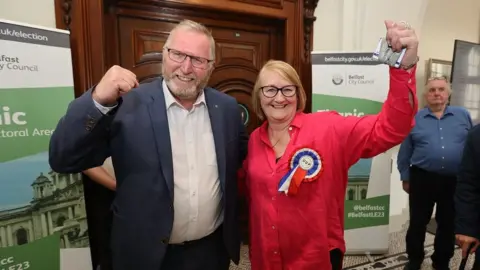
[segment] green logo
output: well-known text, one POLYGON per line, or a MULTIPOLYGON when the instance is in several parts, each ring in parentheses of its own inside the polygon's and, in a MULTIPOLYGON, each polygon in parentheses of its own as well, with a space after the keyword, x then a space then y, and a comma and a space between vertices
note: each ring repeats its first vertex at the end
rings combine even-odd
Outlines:
POLYGON ((242 104, 239 104, 240 109, 243 122, 244 126, 247 126, 249 121, 249 112, 246 106, 242 104))

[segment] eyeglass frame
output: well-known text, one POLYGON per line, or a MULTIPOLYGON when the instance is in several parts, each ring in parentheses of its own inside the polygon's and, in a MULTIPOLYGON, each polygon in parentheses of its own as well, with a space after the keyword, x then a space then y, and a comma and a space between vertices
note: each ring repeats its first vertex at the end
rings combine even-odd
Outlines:
POLYGON ((171 48, 165 46, 164 49, 167 50, 167 54, 169 58, 170 59, 175 62, 178 63, 183 63, 187 58, 188 57, 189 58, 192 65, 193 66, 197 68, 202 69, 204 70, 208 68, 208 64, 210 64, 216 60, 212 59, 208 59, 203 57, 194 56, 175 49, 171 48), (181 54, 179 55, 183 55, 183 59, 182 61, 178 61, 174 59, 172 59, 171 53, 172 51, 181 54), (195 65, 192 61, 193 59, 202 60, 206 61, 205 66, 206 67, 200 67, 195 65))
POLYGON ((259 88, 259 89, 265 97, 270 98, 274 98, 279 94, 277 93, 281 92, 283 96, 288 98, 289 97, 293 97, 297 95, 298 91, 298 86, 296 85, 287 85, 280 88, 272 85, 266 85, 268 86, 263 86, 259 88), (277 89, 275 95, 271 96, 271 97, 266 95, 263 89, 268 87, 277 89), (289 96, 285 95, 283 91, 283 90, 288 87, 294 87, 295 90, 293 95, 289 96))

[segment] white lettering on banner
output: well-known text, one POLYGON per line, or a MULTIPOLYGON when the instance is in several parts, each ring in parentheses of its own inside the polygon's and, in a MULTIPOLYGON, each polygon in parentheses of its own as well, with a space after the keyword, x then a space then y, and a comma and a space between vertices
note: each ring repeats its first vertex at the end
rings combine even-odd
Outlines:
POLYGON ((348 218, 381 218, 385 217, 385 213, 383 212, 366 212, 360 211, 362 212, 349 212, 348 214, 348 218))
POLYGON ((23 120, 23 117, 27 116, 25 112, 10 112, 10 108, 7 106, 3 106, 1 110, 0 111, 0 126, 17 125, 26 125, 28 121, 23 120))
POLYGON ((6 257, 4 258, 0 258, 0 270, 25 270, 30 269, 31 266, 29 261, 19 262, 21 263, 15 262, 14 257, 6 257))
POLYGON ((355 211, 353 212, 349 212, 348 214, 348 218, 380 218, 385 217, 385 206, 383 205, 354 205, 353 210, 355 211))
MULTIPOLYGON (((6 130, 0 129, 0 138, 6 138, 25 137, 29 137, 30 135, 30 131, 29 129, 17 130, 14 131, 10 130, 6 130)), ((41 129, 35 128, 31 134, 31 136, 37 136, 35 137, 42 136, 51 136, 55 130, 51 129, 41 129)))
POLYGON ((336 57, 332 56, 328 57, 324 57, 324 59, 326 63, 331 62, 341 62, 345 63, 364 62, 378 62, 378 60, 374 59, 372 53, 372 56, 368 56, 348 57, 336 57))
MULTIPOLYGON (((353 116, 360 117, 364 116, 365 114, 364 112, 360 112, 356 110, 358 109, 353 109, 353 111, 349 112, 337 112, 341 115, 345 117, 349 116, 353 116)), ((320 109, 322 110, 317 110, 317 112, 327 112, 331 110, 329 109, 320 109)))
POLYGON ((8 257, 6 258, 1 258, 0 261, 0 266, 2 266, 10 264, 14 262, 14 258, 12 257, 8 257))
POLYGON ((0 34, 7 36, 19 37, 22 38, 35 40, 48 41, 48 37, 46 36, 40 35, 36 33, 28 33, 21 31, 11 30, 7 28, 8 29, 0 29, 0 34))

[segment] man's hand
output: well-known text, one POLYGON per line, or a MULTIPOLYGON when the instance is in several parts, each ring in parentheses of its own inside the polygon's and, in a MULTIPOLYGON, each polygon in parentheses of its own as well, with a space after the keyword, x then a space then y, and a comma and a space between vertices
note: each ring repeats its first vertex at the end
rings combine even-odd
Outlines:
POLYGON ((400 66, 407 67, 412 65, 418 61, 418 46, 419 42, 416 34, 414 30, 408 24, 404 22, 398 23, 391 21, 385 21, 385 25, 387 29, 386 40, 390 45, 395 52, 400 52, 404 48, 406 48, 406 51, 400 66))
POLYGON ((470 250, 470 254, 474 253, 478 247, 479 245, 479 240, 473 237, 468 236, 464 235, 457 234, 456 237, 457 244, 459 245, 462 250, 462 258, 466 258, 468 254, 467 254, 469 247, 473 245, 472 249, 470 250))
POLYGON ((92 95, 94 100, 100 104, 104 106, 108 106, 115 105, 119 97, 127 93, 131 90, 139 85, 135 74, 132 72, 119 66, 113 66, 107 71, 101 80, 96 87, 92 95))
POLYGON ((408 194, 409 194, 409 187, 410 189, 409 182, 407 181, 402 181, 403 190, 408 194))

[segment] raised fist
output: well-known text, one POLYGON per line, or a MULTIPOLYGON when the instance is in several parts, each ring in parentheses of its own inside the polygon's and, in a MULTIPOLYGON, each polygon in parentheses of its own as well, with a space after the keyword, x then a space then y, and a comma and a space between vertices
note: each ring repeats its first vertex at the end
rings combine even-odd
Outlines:
POLYGON ((100 104, 104 106, 111 106, 116 104, 118 98, 127 93, 131 90, 139 85, 135 74, 130 71, 119 66, 115 65, 110 68, 105 74, 94 90, 92 95, 94 100, 100 104))
POLYGON ((406 51, 401 63, 402 66, 410 66, 418 61, 418 47, 419 41, 414 29, 413 30, 408 23, 404 22, 397 23, 392 21, 385 21, 385 25, 387 30, 386 40, 391 47, 393 51, 399 52, 404 48, 406 48, 406 51))

